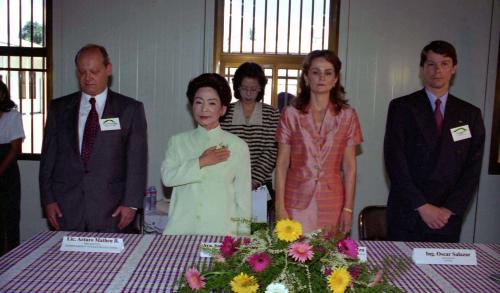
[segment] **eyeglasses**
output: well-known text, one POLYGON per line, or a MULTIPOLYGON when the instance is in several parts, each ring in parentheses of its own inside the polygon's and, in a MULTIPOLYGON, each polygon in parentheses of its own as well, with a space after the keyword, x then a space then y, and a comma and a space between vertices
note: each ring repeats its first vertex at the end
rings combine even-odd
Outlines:
POLYGON ((239 91, 244 92, 250 93, 253 94, 260 91, 260 88, 253 88, 239 87, 239 91))

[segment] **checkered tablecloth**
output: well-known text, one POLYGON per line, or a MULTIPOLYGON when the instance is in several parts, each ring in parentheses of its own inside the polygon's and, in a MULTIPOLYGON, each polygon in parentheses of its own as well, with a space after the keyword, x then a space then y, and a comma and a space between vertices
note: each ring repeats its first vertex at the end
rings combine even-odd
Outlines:
MULTIPOLYGON (((65 232, 44 232, 36 236, 9 253, 0 258, 0 292, 173 292, 176 288, 176 283, 186 269, 193 264, 208 261, 199 257, 198 247, 201 242, 220 242, 223 237, 213 236, 175 236, 108 234, 65 232), (121 254, 101 253, 64 252, 58 251, 64 235, 75 236, 102 237, 119 237, 124 239, 125 249, 121 254)), ((368 258, 371 265, 375 266, 382 265, 384 257, 395 258, 409 258, 414 247, 451 248, 464 248, 477 250, 478 266, 458 266, 416 265, 410 264, 410 268, 393 281, 395 285, 409 292, 500 292, 500 284, 490 279, 489 274, 500 272, 500 244, 440 244, 389 242, 370 242, 364 241, 360 243, 368 248, 368 258)))
POLYGON ((500 292, 500 283, 490 278, 490 275, 494 273, 500 273, 500 244, 490 244, 452 243, 427 243, 405 242, 361 241, 359 244, 367 247, 368 260, 371 266, 383 267, 384 260, 390 259, 395 260, 406 261, 408 268, 391 281, 394 285, 408 292, 420 292, 424 293, 433 292, 443 292, 447 293, 462 292, 480 292, 489 293, 500 292), (435 248, 458 249, 474 249, 476 252, 478 265, 474 266, 438 265, 416 265, 412 263, 411 258, 413 248, 435 248))
POLYGON ((38 235, 7 254, 0 258, 0 292, 171 292, 175 291, 177 280, 191 264, 208 260, 199 256, 198 247, 201 242, 221 242, 223 237, 213 236, 180 236, 109 234, 66 232, 45 232, 38 235), (59 250, 64 236, 109 237, 118 237, 124 239, 125 250, 121 254, 104 253, 63 252, 59 250))

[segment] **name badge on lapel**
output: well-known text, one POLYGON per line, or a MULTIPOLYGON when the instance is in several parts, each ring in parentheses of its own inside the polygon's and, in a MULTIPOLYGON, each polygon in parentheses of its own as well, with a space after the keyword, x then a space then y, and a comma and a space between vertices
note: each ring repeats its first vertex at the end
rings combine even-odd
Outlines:
POLYGON ((466 139, 471 138, 471 133, 468 125, 458 126, 460 127, 451 128, 450 131, 451 132, 454 142, 455 142, 466 139))
POLYGON ((121 128, 119 119, 118 117, 116 118, 106 118, 100 119, 99 123, 100 125, 101 131, 120 130, 121 128))

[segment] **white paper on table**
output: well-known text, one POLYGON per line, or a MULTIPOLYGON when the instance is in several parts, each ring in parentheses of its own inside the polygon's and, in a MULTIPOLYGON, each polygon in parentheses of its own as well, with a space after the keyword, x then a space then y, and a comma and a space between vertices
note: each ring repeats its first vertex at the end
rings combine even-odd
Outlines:
POLYGON ((477 265, 476 251, 472 249, 446 249, 424 248, 414 248, 412 254, 412 258, 415 264, 434 264, 457 265, 477 265))
POLYGON ((152 211, 146 211, 144 214, 144 231, 146 234, 151 233, 155 233, 162 234, 168 222, 168 216, 166 213, 162 212, 159 210, 154 210, 152 211))
POLYGON ((122 238, 114 238, 92 237, 70 236, 64 236, 61 244, 60 251, 94 252, 120 253, 124 250, 124 243, 122 238))
POLYGON ((360 262, 367 262, 367 247, 362 246, 358 246, 358 258, 360 262))
POLYGON ((201 244, 200 242, 199 253, 199 257, 203 258, 207 258, 212 257, 213 250, 218 251, 222 245, 222 243, 214 242, 202 242, 201 244))
POLYGON ((258 222, 267 222, 267 202, 269 197, 270 197, 268 189, 266 185, 264 185, 251 192, 253 193, 252 194, 252 213, 253 221, 258 222))

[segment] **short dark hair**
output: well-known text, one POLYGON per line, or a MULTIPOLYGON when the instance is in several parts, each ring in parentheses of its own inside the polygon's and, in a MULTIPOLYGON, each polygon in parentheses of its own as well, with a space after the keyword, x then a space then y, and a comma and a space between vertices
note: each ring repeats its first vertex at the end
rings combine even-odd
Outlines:
POLYGON ((445 41, 439 40, 435 40, 430 43, 423 48, 421 52, 420 59, 420 67, 423 67, 427 59, 427 54, 429 51, 433 51, 434 53, 448 57, 452 58, 453 64, 454 65, 458 64, 457 63, 457 56, 456 51, 454 47, 451 43, 445 41))
POLYGON ((314 59, 319 58, 323 58, 333 65, 335 74, 338 80, 334 87, 330 90, 330 101, 334 106, 335 112, 340 112, 344 108, 348 106, 348 102, 345 98, 345 91, 340 81, 340 72, 342 63, 337 55, 333 51, 327 50, 316 50, 309 53, 305 58, 302 65, 302 71, 299 84, 300 91, 297 98, 293 99, 292 104, 294 107, 302 112, 306 112, 308 106, 310 101, 310 89, 305 80, 305 77, 308 73, 314 59))
POLYGON ((259 101, 263 99, 266 85, 268 81, 262 68, 259 64, 252 62, 246 62, 241 64, 236 71, 232 80, 233 82, 233 87, 234 95, 236 99, 241 99, 241 95, 239 89, 244 78, 249 78, 257 80, 261 89, 256 97, 256 101, 259 101))
POLYGON ((189 82, 186 94, 187 97, 191 106, 193 105, 194 100, 197 90, 203 87, 209 87, 214 89, 217 93, 220 99, 222 105, 228 107, 231 101, 232 96, 230 87, 226 79, 220 75, 215 73, 204 73, 193 79, 189 82))
POLYGON ((10 99, 10 94, 6 84, 5 85, 1 79, 0 80, 0 112, 8 112, 12 109, 17 107, 15 103, 10 99))
POLYGON ((105 66, 106 66, 111 63, 110 60, 109 56, 106 50, 103 46, 96 44, 87 44, 79 50, 75 56, 74 60, 76 65, 78 65, 78 60, 81 55, 86 52, 96 50, 100 52, 103 58, 103 62, 105 66))

